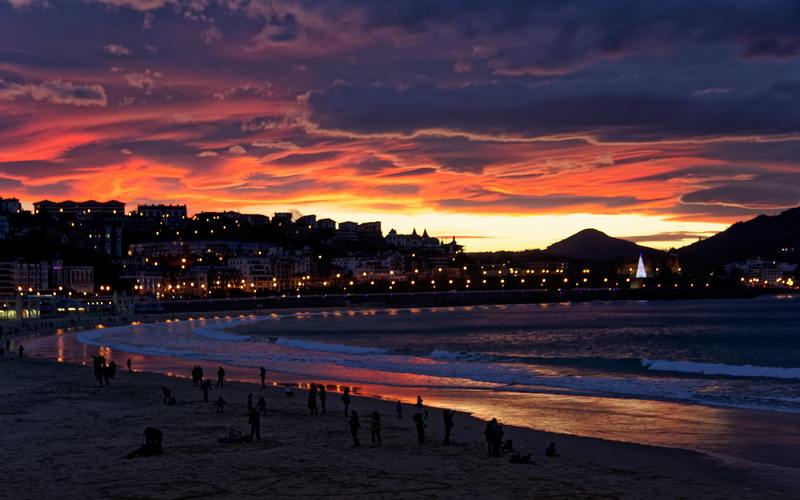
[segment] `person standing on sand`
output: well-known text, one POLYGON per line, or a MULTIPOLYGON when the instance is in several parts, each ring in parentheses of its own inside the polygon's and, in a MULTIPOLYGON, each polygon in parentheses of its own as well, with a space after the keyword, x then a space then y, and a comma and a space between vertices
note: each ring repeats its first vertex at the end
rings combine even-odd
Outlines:
POLYGON ((375 410, 372 415, 370 428, 371 432, 371 440, 372 444, 381 444, 381 418, 380 414, 375 410))
POLYGON ((349 417, 349 407, 351 403, 350 389, 349 387, 345 387, 341 399, 344 404, 344 411, 345 417, 349 417))
POLYGON ((262 387, 263 388, 267 387, 265 385, 266 370, 263 366, 261 367, 260 368, 260 372, 259 374, 262 387))
POLYGON ((261 396, 256 404, 256 408, 261 415, 266 415, 266 402, 263 396, 262 397, 261 396))
POLYGON ((425 434, 424 419, 422 413, 418 412, 411 418, 415 423, 417 434, 419 444, 425 444, 425 434))
POLYGON ((249 417, 250 431, 250 442, 261 442, 260 429, 260 415, 255 409, 251 408, 248 413, 249 417))
POLYGON ((484 433, 487 444, 488 455, 492 455, 493 445, 493 441, 495 433, 495 429, 497 425, 497 420, 493 418, 491 421, 487 422, 484 433))
POLYGON ((355 410, 350 413, 349 427, 353 440, 353 447, 360 447, 360 442, 358 438, 358 432, 360 428, 360 423, 358 415, 355 410))
POLYGON ((172 396, 171 391, 170 389, 164 386, 161 386, 162 393, 163 397, 163 402, 164 404, 168 404, 172 396))
POLYGON ((132 366, 132 362, 130 358, 128 358, 126 363, 129 375, 131 373, 133 373, 132 366))
POLYGON ((311 414, 313 415, 318 414, 317 403, 317 387, 315 383, 312 383, 310 386, 308 396, 308 400, 307 404, 311 414))
POLYGON ((400 400, 397 400, 395 407, 398 418, 398 419, 402 419, 402 410, 403 412, 402 404, 400 400))
POLYGON ((222 388, 224 384, 225 371, 223 367, 219 366, 217 374, 218 376, 217 385, 216 383, 216 388, 222 388))
POLYGON ((204 402, 208 402, 209 401, 208 396, 209 390, 211 390, 211 381, 209 380, 204 380, 201 384, 201 390, 203 391, 204 397, 204 402))
POLYGON ((194 386, 197 386, 199 382, 198 377, 198 366, 193 366, 191 372, 191 376, 192 382, 194 386))
POLYGON ((326 414, 326 405, 327 391, 324 384, 318 384, 320 404, 322 410, 322 414, 326 414))
POLYGON ((445 429, 444 442, 445 446, 450 444, 450 439, 451 431, 454 426, 454 420, 455 410, 445 409, 443 412, 444 427, 445 429))
POLYGON ((220 396, 216 402, 215 404, 216 412, 220 414, 224 412, 224 408, 227 404, 227 402, 220 396))

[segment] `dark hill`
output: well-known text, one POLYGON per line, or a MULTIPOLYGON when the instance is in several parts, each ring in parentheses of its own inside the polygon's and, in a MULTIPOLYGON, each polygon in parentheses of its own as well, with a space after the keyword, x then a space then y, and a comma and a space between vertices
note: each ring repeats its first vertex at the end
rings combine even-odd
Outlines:
POLYGON ((551 245, 545 250, 548 254, 568 257, 574 259, 587 259, 598 260, 621 259, 631 260, 637 258, 641 254, 648 256, 662 255, 663 252, 625 240, 611 237, 604 233, 595 229, 585 229, 565 239, 551 245))
POLYGON ((678 250, 680 257, 689 259, 711 261, 721 263, 737 259, 754 256, 771 257, 778 255, 783 248, 797 247, 800 243, 800 206, 773 216, 762 215, 747 221, 734 224, 724 231, 715 235, 682 248, 678 250))

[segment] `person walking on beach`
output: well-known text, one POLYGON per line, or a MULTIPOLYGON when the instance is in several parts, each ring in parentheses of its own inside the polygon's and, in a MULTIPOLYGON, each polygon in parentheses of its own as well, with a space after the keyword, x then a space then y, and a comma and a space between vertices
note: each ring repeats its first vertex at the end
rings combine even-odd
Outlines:
POLYGON ((344 413, 346 417, 349 416, 349 407, 351 403, 350 389, 349 387, 345 387, 341 399, 344 404, 344 413))
POLYGON ((222 388, 224 384, 225 371, 223 367, 219 366, 217 374, 218 376, 217 385, 216 383, 216 388, 222 388))
POLYGON ((101 387, 102 385, 102 365, 101 356, 93 356, 93 371, 95 379, 101 387))
POLYGON ((221 395, 215 403, 216 413, 224 413, 224 408, 227 404, 227 403, 223 398, 221 395))
POLYGON ((502 427, 494 417, 490 422, 488 422, 485 430, 485 434, 488 445, 488 449, 489 455, 497 457, 500 456, 500 451, 502 443, 502 439, 504 434, 502 427))
POLYGON ((450 442, 451 431, 454 426, 454 420, 455 410, 446 409, 443 411, 444 429, 445 427, 444 444, 449 446, 450 442))
POLYGON ((267 387, 265 385, 266 370, 262 365, 260 368, 260 372, 259 374, 262 387, 263 388, 267 387))
POLYGON ((133 373, 132 366, 132 362, 130 358, 128 358, 126 363, 128 371, 128 373, 133 373))
POLYGON ((260 416, 258 412, 253 408, 251 408, 248 413, 249 417, 248 419, 250 426, 250 442, 261 442, 260 429, 260 416))
POLYGON ((358 432, 360 428, 360 423, 358 414, 355 410, 350 413, 349 427, 353 440, 353 447, 360 447, 360 442, 358 436, 358 432))
POLYGON ((211 390, 211 380, 204 380, 201 384, 201 389, 203 392, 204 398, 204 402, 208 402, 209 401, 208 396, 209 390, 211 390))
POLYGON ((321 408, 321 412, 322 414, 326 414, 326 405, 327 391, 324 384, 319 384, 318 386, 318 390, 321 408))
POLYGON ((317 392, 318 394, 316 383, 311 383, 308 395, 308 400, 307 404, 311 414, 313 415, 318 414, 317 403, 317 392))
POLYGON ((371 434, 371 440, 372 444, 381 444, 381 418, 380 414, 375 410, 372 415, 370 428, 371 434))
POLYGON ((164 386, 161 386, 162 393, 163 397, 163 403, 165 404, 169 404, 170 399, 172 398, 172 394, 170 389, 164 386))
POLYGON ((423 416, 421 412, 416 412, 412 418, 415 423, 417 433, 418 443, 423 445, 425 442, 425 431, 424 420, 423 416))
POLYGON ((396 403, 395 407, 398 419, 402 419, 402 410, 403 412, 402 404, 400 400, 397 400, 396 403))
POLYGON ((261 396, 256 404, 256 408, 261 415, 266 415, 266 402, 263 396, 262 397, 261 396))
POLYGON ((487 422, 484 432, 486 443, 487 441, 487 449, 488 455, 492 455, 492 451, 493 447, 492 445, 495 432, 495 428, 497 425, 497 420, 493 418, 491 421, 487 422))

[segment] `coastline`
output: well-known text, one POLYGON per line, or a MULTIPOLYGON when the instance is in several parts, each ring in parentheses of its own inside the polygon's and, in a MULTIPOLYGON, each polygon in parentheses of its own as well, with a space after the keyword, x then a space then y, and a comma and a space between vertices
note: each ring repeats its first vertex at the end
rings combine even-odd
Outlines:
MULTIPOLYGON (((65 496, 139 498, 231 497, 272 495, 277 497, 336 494, 342 497, 356 495, 402 498, 429 495, 437 497, 588 497, 607 496, 639 498, 680 497, 762 497, 784 493, 777 484, 774 491, 765 490, 763 483, 736 468, 723 465, 697 452, 624 443, 508 427, 505 433, 522 453, 532 453, 536 465, 514 465, 505 458, 486 457, 482 422, 463 413, 457 414, 452 446, 441 445, 441 411, 431 408, 430 442, 420 447, 415 441, 410 404, 406 404, 404 419, 396 419, 392 402, 355 396, 353 406, 361 415, 361 448, 353 449, 337 392, 328 393, 328 415, 308 416, 305 390, 288 400, 280 387, 261 388, 250 383, 229 382, 223 391, 229 406, 223 415, 214 414, 213 403, 202 403, 202 394, 186 379, 142 372, 128 374, 121 368, 109 389, 96 387, 90 368, 47 360, 6 358, 0 365, 4 383, 0 391, 6 404, 0 418, 9 440, 1 453, 6 469, 6 489, 17 498, 65 496), (262 444, 223 445, 216 442, 230 426, 247 432, 246 394, 267 398, 268 414, 262 420, 262 444), (164 430, 165 455, 128 461, 118 458, 137 447, 143 428, 152 425, 164 430), (374 410, 383 414, 383 446, 369 446, 369 414, 374 410), (177 406, 162 405, 159 386, 169 386, 178 399, 177 406), (550 440, 556 441, 562 457, 545 458, 542 451, 550 440)), ((211 391, 212 402, 221 391, 211 391)))

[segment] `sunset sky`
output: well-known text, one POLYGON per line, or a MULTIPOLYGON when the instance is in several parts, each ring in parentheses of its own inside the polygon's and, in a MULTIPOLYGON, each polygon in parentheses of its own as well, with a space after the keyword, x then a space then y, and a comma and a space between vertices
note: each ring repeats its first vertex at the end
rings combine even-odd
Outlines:
POLYGON ((0 0, 0 196, 16 196, 29 206, 38 199, 117 199, 133 205, 142 202, 186 202, 191 212, 225 209, 267 213, 293 210, 341 220, 383 220, 385 231, 427 228, 432 235, 457 237, 469 250, 539 248, 589 226, 659 248, 688 243, 737 221, 800 204, 800 2, 763 0, 589 1, 556 0, 494 1, 71 0, 0 0))

